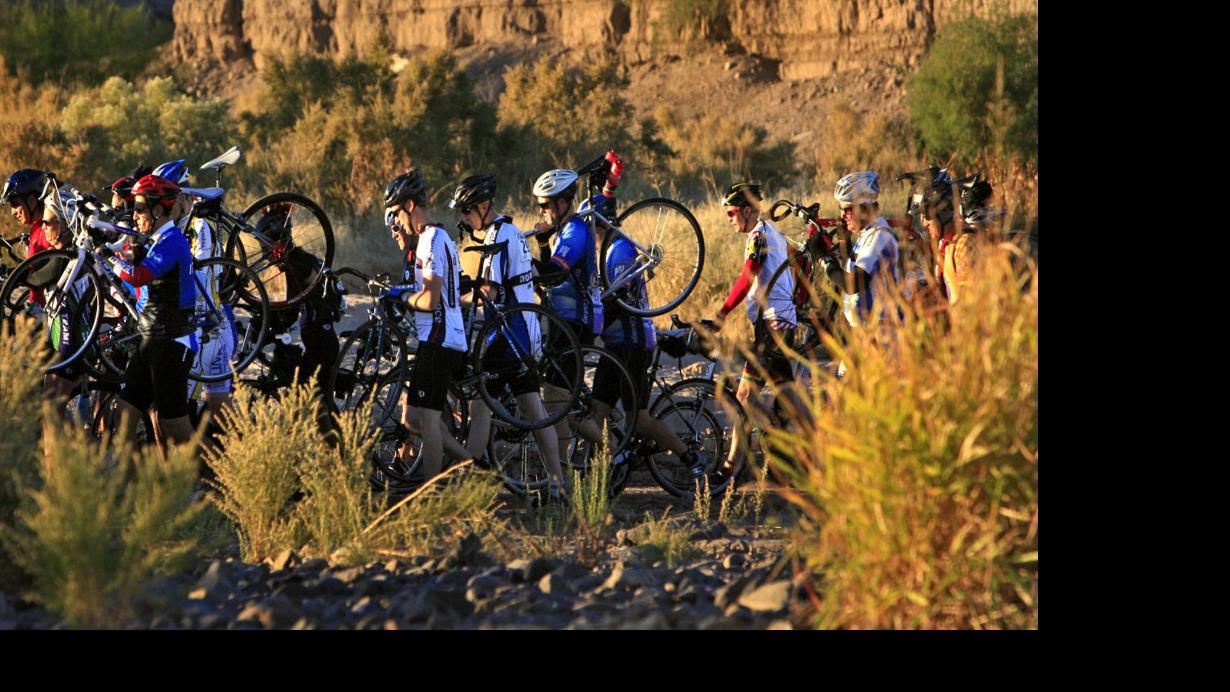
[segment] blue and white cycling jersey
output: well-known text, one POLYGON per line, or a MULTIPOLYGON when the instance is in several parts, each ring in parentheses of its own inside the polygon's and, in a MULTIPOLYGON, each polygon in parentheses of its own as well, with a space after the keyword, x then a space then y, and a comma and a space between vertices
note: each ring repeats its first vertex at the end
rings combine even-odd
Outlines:
MULTIPOLYGON (((637 347, 646 350, 653 350, 656 346, 656 331, 650 318, 634 316, 612 301, 604 306, 605 320, 601 336, 604 346, 637 347)), ((621 234, 612 241, 605 259, 608 276, 618 276, 634 264, 638 256, 635 246, 621 234)), ((627 284, 625 302, 646 310, 648 306, 645 282, 642 275, 627 284)))
MULTIPOLYGON (((508 217, 500 216, 487 227, 484 245, 507 242, 505 249, 485 260, 486 267, 482 278, 502 286, 503 303, 496 301, 499 308, 516 303, 536 303, 533 282, 532 256, 528 242, 518 227, 508 217)), ((541 353, 541 335, 539 322, 524 313, 521 319, 510 325, 514 331, 513 337, 523 352, 537 354, 541 353)))
MULTIPOLYGON (((897 242, 887 221, 882 217, 878 217, 859 233, 852 249, 852 257, 847 260, 846 271, 851 273, 856 268, 862 268, 868 275, 867 284, 859 293, 843 295, 843 314, 852 326, 858 326, 869 319, 877 301, 878 285, 890 279, 894 284, 899 280, 898 269, 899 251, 897 242)), ((888 319, 887 309, 882 309, 879 318, 882 322, 888 319)))
MULTIPOLYGON (((547 296, 548 305, 561 317, 583 324, 597 335, 603 328, 600 279, 596 261, 597 253, 594 235, 585 221, 574 215, 564 222, 553 238, 552 259, 568 271, 567 280, 549 290, 547 296)), ((582 209, 595 202, 591 200, 582 205, 582 209)))

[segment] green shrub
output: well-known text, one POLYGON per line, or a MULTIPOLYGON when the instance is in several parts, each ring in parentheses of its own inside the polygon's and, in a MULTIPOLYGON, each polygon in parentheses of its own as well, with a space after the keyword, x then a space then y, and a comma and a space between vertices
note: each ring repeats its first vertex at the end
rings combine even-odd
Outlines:
POLYGON ((730 34, 730 12, 727 0, 668 0, 663 8, 662 25, 666 32, 667 40, 675 40, 680 37, 718 41, 728 38, 730 34))
MULTIPOLYGON (((16 512, 17 527, 4 532, 4 543, 17 564, 32 578, 34 600, 66 618, 71 624, 89 627, 121 626, 131 619, 139 595, 153 576, 183 569, 195 555, 196 539, 190 528, 204 505, 192 499, 198 468, 189 446, 173 448, 165 461, 154 445, 136 451, 123 439, 88 440, 79 429, 65 425, 44 442, 53 465, 44 465, 38 485, 28 489, 31 505, 16 512)), ((49 403, 43 407, 43 417, 57 415, 49 403)))
POLYGON ((703 114, 699 120, 685 120, 671 107, 662 104, 653 113, 656 134, 671 153, 651 159, 665 168, 665 179, 672 187, 690 192, 702 191, 697 184, 702 183, 708 192, 720 193, 731 183, 740 180, 754 179, 768 186, 778 186, 788 182, 795 176, 794 147, 789 141, 768 142, 767 130, 751 123, 739 122, 720 112, 713 111, 703 114))
POLYGON ((314 417, 315 401, 310 388, 302 386, 292 389, 278 401, 240 395, 235 398, 234 408, 221 414, 220 421, 223 431, 221 448, 205 451, 206 460, 217 476, 218 508, 235 523, 239 537, 241 552, 245 560, 254 561, 273 556, 287 548, 298 548, 307 538, 294 511, 293 501, 301 487, 299 477, 300 465, 318 463, 319 437, 314 417))
POLYGON ((18 0, 0 4, 0 53, 6 60, 9 68, 26 75, 33 82, 53 81, 94 85, 113 75, 133 79, 157 53, 157 46, 171 40, 173 27, 170 22, 156 19, 142 2, 125 7, 106 0, 18 0))
POLYGON ((914 128, 920 141, 930 152, 942 158, 952 153, 972 157, 983 148, 997 148, 1001 154, 1014 154, 1023 158, 1036 160, 1038 153, 1038 16, 1034 14, 988 18, 970 17, 942 26, 919 69, 909 80, 909 107, 914 128))
POLYGON ((64 111, 60 126, 67 140, 84 148, 82 154, 97 162, 95 170, 79 170, 79 175, 93 180, 82 180, 79 184, 84 188, 109 182, 142 161, 153 166, 169 160, 184 158, 192 168, 216 156, 234 143, 236 129, 230 116, 228 103, 219 99, 196 99, 178 90, 170 77, 152 78, 139 88, 119 77, 113 77, 97 88, 74 94, 64 111))
POLYGON ((619 73, 618 65, 611 59, 591 63, 583 69, 568 68, 558 60, 542 59, 535 63, 515 65, 504 74, 506 88, 499 101, 499 124, 503 134, 502 141, 508 148, 502 160, 522 177, 508 188, 524 190, 527 196, 534 179, 542 172, 551 168, 582 166, 607 149, 614 149, 628 158, 634 158, 633 144, 638 141, 631 129, 633 108, 623 95, 627 82, 619 73))

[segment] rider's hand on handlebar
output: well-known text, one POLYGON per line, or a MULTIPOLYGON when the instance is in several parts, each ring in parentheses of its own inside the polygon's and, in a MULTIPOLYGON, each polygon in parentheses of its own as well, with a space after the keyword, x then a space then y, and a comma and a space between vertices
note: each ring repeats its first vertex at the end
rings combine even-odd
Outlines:
POLYGON ((724 317, 719 313, 710 318, 700 320, 700 325, 705 329, 716 334, 721 331, 724 321, 724 317))

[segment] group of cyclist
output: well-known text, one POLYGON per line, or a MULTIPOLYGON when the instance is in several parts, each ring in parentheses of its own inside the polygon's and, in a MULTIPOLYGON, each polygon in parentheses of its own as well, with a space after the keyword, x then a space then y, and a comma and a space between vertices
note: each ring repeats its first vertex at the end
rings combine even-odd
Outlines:
MULTIPOLYGON (((542 501, 562 501, 568 495, 564 463, 573 437, 601 444, 605 426, 624 414, 634 416, 634 433, 678 457, 696 484, 725 484, 736 471, 746 440, 735 434, 725 459, 714 459, 680 439, 669 426, 649 414, 650 360, 658 341, 652 318, 631 314, 618 303, 646 304, 648 291, 641 273, 621 289, 621 301, 603 300, 599 261, 615 276, 637 258, 637 249, 621 235, 605 242, 616 229, 582 218, 591 209, 613 220, 624 163, 610 150, 600 170, 605 176, 601 193, 582 199, 579 172, 559 168, 542 173, 531 190, 542 219, 527 234, 493 205, 498 187, 495 174, 472 175, 458 184, 448 204, 462 229, 490 246, 476 281, 463 278, 456 242, 428 209, 428 185, 419 171, 406 171, 387 184, 383 193, 384 220, 403 258, 403 303, 413 314, 419 341, 400 422, 419 438, 422 482, 442 472, 446 453, 460 462, 485 455, 492 425, 491 409, 477 398, 470 405, 468 439, 456 440, 444 416, 450 390, 463 375, 468 343, 462 312, 478 290, 495 309, 536 301, 535 285, 544 288, 543 306, 565 321, 578 343, 589 347, 597 340, 633 378, 630 392, 611 361, 602 361, 594 374, 591 415, 580 421, 571 416, 532 431, 550 483, 542 501)), ((137 299, 141 343, 128 362, 119 399, 130 432, 143 413, 152 415, 160 440, 186 444, 194 432, 187 405, 197 385, 188 377, 194 363, 204 372, 228 372, 237 339, 233 316, 201 326, 192 318, 204 300, 195 287, 217 290, 216 276, 193 277, 193 262, 220 255, 215 231, 203 217, 186 224, 194 199, 183 160, 152 168, 140 167, 108 186, 117 221, 136 226, 135 239, 100 238, 102 255, 137 299)), ((800 323, 793 274, 778 272, 792 252, 785 235, 762 213, 763 191, 757 183, 737 182, 721 198, 730 228, 747 236, 741 272, 721 308, 704 324, 715 333, 742 303, 754 334, 736 394, 739 403, 769 408, 760 397, 767 381, 776 385, 783 417, 805 425, 811 414, 792 385, 796 371, 786 349, 800 323)), ((879 210, 880 183, 874 171, 860 171, 841 177, 834 192, 843 220, 831 251, 841 264, 831 273, 843 283, 841 313, 853 327, 877 320, 889 302, 885 291, 902 277, 899 238, 879 210)), ((938 282, 943 297, 956 302, 976 254, 976 231, 997 218, 986 206, 992 187, 980 178, 955 181, 944 170, 932 169, 932 179, 913 204, 937 251, 927 274, 938 282)), ((46 193, 46 173, 26 168, 9 175, 0 198, 29 232, 29 256, 70 243, 64 209, 72 192, 64 185, 46 193)), ((342 315, 339 306, 324 298, 324 283, 304 308, 302 337, 308 352, 299 366, 298 381, 325 376, 339 356, 334 324, 342 315)), ((523 370, 504 383, 524 416, 543 420, 569 398, 569 384, 556 373, 523 370)), ((524 314, 513 327, 519 346, 532 352, 560 348, 561 330, 542 335, 539 324, 524 314)), ((81 374, 69 368, 46 376, 45 396, 64 399, 81 374)), ((208 409, 215 414, 231 399, 232 379, 205 385, 208 409)), ((269 236, 289 221, 275 207, 259 220, 269 236)), ((65 267, 56 265, 36 280, 51 286, 65 267)), ((54 345, 62 345, 68 325, 49 325, 54 345)), ((280 318, 284 323, 300 317, 298 306, 280 318)), ((311 264, 320 260, 305 254, 291 260, 311 264)), ((397 454, 411 455, 412 443, 404 441, 397 454)), ((494 362, 513 353, 496 352, 494 362)))

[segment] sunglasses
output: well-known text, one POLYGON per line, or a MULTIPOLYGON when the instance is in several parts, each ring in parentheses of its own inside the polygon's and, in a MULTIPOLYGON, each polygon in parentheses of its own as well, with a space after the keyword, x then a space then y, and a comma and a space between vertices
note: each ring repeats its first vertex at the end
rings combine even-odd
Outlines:
POLYGON ((540 210, 544 210, 550 208, 554 204, 555 200, 549 200, 545 202, 538 202, 538 206, 540 210))
POLYGON ((854 206, 846 206, 840 208, 841 214, 852 213, 854 210, 854 206))
POLYGON ((152 215, 152 211, 155 206, 144 203, 134 203, 132 207, 133 212, 137 214, 147 214, 152 215))
POLYGON ((476 208, 472 206, 465 206, 459 208, 459 212, 462 216, 466 216, 476 211, 476 208))
POLYGON ((734 218, 741 212, 742 208, 733 208, 726 211, 726 215, 730 218, 734 218))

